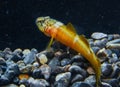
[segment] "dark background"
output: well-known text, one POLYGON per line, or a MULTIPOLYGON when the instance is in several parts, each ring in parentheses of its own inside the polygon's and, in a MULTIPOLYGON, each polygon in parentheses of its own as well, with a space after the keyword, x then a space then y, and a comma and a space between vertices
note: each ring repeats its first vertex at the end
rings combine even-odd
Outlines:
POLYGON ((41 33, 37 28, 36 24, 35 26, 35 21, 37 17, 42 16, 49 16, 53 18, 63 22, 64 23, 72 22, 72 23, 76 28, 79 33, 82 34, 86 35, 89 38, 92 33, 95 32, 102 32, 110 34, 117 33, 119 33, 120 29, 120 0, 0 0, 0 50, 4 49, 4 48, 8 47, 12 49, 20 48, 24 49, 27 48, 31 49, 32 48, 36 48, 39 50, 43 50, 46 46, 50 38, 49 38, 41 33))

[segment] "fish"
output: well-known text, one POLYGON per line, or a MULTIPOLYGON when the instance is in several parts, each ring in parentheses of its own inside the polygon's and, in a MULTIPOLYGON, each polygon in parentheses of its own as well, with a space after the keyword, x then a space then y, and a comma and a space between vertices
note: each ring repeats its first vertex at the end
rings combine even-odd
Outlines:
POLYGON ((95 72, 96 78, 96 87, 100 87, 101 83, 100 76, 101 78, 101 65, 100 61, 91 48, 88 41, 87 40, 84 35, 78 35, 74 27, 71 23, 69 23, 66 25, 63 23, 57 20, 53 19, 48 16, 44 16, 46 17, 38 17, 36 20, 36 24, 39 30, 43 32, 46 35, 50 37, 51 37, 50 42, 48 46, 49 47, 50 47, 54 39, 67 46, 71 48, 82 55, 82 56, 86 58, 92 66, 95 72))

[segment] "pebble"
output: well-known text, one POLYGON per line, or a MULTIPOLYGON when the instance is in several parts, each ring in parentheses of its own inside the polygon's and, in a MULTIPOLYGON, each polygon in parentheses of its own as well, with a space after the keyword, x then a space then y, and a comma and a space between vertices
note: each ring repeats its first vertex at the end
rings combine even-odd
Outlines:
POLYGON ((65 72, 67 73, 61 73, 56 76, 54 86, 57 87, 66 87, 70 84, 69 83, 71 77, 71 73, 69 72, 65 72))
POLYGON ((10 80, 6 77, 3 75, 1 76, 0 77, 0 84, 1 86, 6 85, 10 83, 10 80))
POLYGON ((0 65, 6 65, 6 62, 4 58, 0 57, 0 65))
POLYGON ((80 74, 85 78, 87 76, 87 72, 83 69, 80 67, 76 65, 73 65, 69 67, 69 71, 74 75, 75 74, 80 74))
POLYGON ((20 87, 14 84, 8 84, 10 85, 0 86, 3 87, 20 87))
MULTIPOLYGON (((23 87, 95 87, 96 81, 95 76, 96 78, 95 73, 90 64, 84 57, 75 51, 61 44, 56 44, 57 48, 54 46, 48 51, 49 50, 44 50, 38 53, 39 52, 35 49, 27 49, 23 50, 20 48, 18 48, 13 51, 9 48, 7 48, 2 51, 0 51, 0 87, 12 87, 16 86, 23 87)), ((88 39, 91 46, 91 47, 100 60, 101 62, 101 75, 102 87, 120 87, 120 60, 120 49, 119 51, 120 35, 118 34, 105 34, 100 32, 96 32, 91 35, 92 38, 88 39)))
POLYGON ((49 79, 51 72, 51 68, 46 64, 40 66, 41 73, 47 81, 48 78, 49 79))
POLYGON ((45 87, 49 86, 49 84, 46 80, 42 79, 37 79, 33 80, 30 84, 30 87, 45 87))
POLYGON ((27 54, 23 60, 25 63, 26 64, 30 64, 34 62, 36 57, 35 56, 37 52, 37 50, 36 49, 32 49, 30 52, 30 53, 27 54))
POLYGON ((96 81, 95 76, 91 75, 85 79, 84 82, 89 83, 87 84, 95 85, 96 81))
POLYGON ((104 49, 100 49, 97 53, 96 55, 100 58, 103 58, 108 57, 112 55, 112 51, 108 49, 102 48, 104 49))
POLYGON ((94 33, 90 36, 94 39, 101 39, 107 37, 107 34, 105 34, 100 32, 96 32, 94 33))
POLYGON ((84 79, 82 75, 80 74, 75 75, 72 79, 71 82, 72 83, 79 81, 83 81, 84 79))
POLYGON ((36 56, 38 59, 40 64, 46 64, 48 60, 46 55, 44 54, 37 54, 37 56, 36 56))
POLYGON ((64 66, 70 64, 71 60, 66 58, 62 60, 61 61, 61 66, 64 66))
POLYGON ((113 69, 113 68, 111 64, 102 63, 104 64, 101 65, 101 69, 103 76, 108 77, 109 76, 110 78, 111 73, 112 75, 113 69))
POLYGON ((36 68, 35 70, 34 68, 32 75, 35 79, 41 78, 45 77, 41 74, 41 72, 40 68, 36 68))
POLYGON ((93 87, 93 86, 87 83, 83 82, 76 82, 74 83, 73 83, 71 87, 93 87))

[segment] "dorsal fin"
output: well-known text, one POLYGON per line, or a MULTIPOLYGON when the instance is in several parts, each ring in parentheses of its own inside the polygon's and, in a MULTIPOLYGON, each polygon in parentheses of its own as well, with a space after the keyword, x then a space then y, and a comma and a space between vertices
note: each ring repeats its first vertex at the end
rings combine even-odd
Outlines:
POLYGON ((72 32, 76 33, 76 31, 74 27, 71 23, 69 23, 66 25, 67 29, 68 29, 72 32))

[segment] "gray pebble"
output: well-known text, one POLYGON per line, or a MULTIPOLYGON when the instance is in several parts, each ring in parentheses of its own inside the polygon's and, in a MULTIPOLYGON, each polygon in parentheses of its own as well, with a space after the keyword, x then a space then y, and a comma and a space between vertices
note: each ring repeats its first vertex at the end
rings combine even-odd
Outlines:
POLYGON ((74 83, 73 83, 71 87, 93 87, 93 86, 87 83, 83 82, 76 82, 74 83))
POLYGON ((74 75, 76 76, 72 78, 71 83, 72 83, 79 81, 83 81, 84 79, 82 75, 80 74, 76 74, 78 75, 74 75))
POLYGON ((95 76, 91 75, 84 80, 84 81, 89 84, 94 85, 96 84, 96 81, 95 76))
POLYGON ((8 84, 10 85, 0 86, 3 87, 20 87, 14 84, 8 84))
POLYGON ((65 72, 67 73, 61 73, 56 76, 55 80, 54 87, 67 87, 69 83, 71 77, 71 73, 69 72, 65 72))
POLYGON ((32 80, 34 81, 30 83, 30 87, 45 87, 49 86, 49 84, 46 80, 42 79, 34 79, 36 80, 32 80))
POLYGON ((107 34, 105 34, 100 32, 96 32, 94 33, 90 36, 94 39, 101 39, 107 37, 107 34))
POLYGON ((113 71, 113 68, 111 64, 102 63, 104 64, 101 65, 101 69, 103 76, 107 77, 111 75, 113 71))
POLYGON ((1 87, 3 85, 8 85, 10 82, 10 80, 6 77, 3 75, 0 77, 0 83, 1 87))
POLYGON ((40 66, 41 73, 47 81, 48 78, 49 79, 51 72, 51 68, 46 64, 44 64, 40 66))
POLYGON ((80 74, 85 78, 87 76, 87 72, 85 70, 78 66, 74 65, 70 66, 70 68, 68 70, 73 74, 80 74))
POLYGON ((36 58, 35 54, 36 56, 37 50, 35 49, 33 49, 29 52, 31 53, 28 53, 25 57, 23 61, 26 63, 24 64, 30 64, 34 62, 35 60, 35 56, 36 58))
POLYGON ((103 82, 102 83, 102 87, 112 87, 110 84, 103 82))
POLYGON ((70 64, 70 59, 64 58, 65 59, 61 60, 61 66, 64 66, 70 64))

